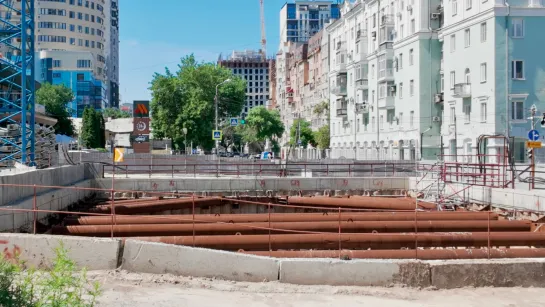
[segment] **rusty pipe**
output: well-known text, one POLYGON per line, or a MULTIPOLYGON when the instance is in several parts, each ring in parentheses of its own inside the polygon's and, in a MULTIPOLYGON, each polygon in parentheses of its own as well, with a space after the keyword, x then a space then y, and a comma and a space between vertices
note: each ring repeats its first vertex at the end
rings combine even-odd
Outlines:
MULTIPOLYGON (((115 216, 114 220, 116 224, 177 224, 192 223, 192 215, 167 215, 163 216, 151 215, 145 215, 141 216, 115 216)), ((347 213, 341 212, 341 219, 344 221, 414 221, 415 217, 415 213, 403 212, 376 212, 354 213, 347 213)), ((338 221, 338 214, 310 213, 270 213, 271 222, 309 222, 338 221)), ((420 212, 416 215, 418 220, 488 220, 488 212, 444 212, 436 211, 434 212, 420 212)), ((252 222, 268 222, 268 214, 223 214, 219 215, 209 214, 201 214, 197 216, 198 222, 233 222, 237 223, 252 222)), ((64 225, 110 225, 112 221, 112 217, 92 216, 86 216, 82 217, 67 217, 64 221, 64 225)), ((494 213, 489 215, 491 220, 498 220, 498 214, 494 213)))
MULTIPOLYGON (((252 223, 223 223, 187 224, 153 224, 119 225, 113 226, 113 234, 120 237, 141 236, 178 236, 192 234, 193 230, 199 235, 233 235, 237 233, 246 234, 267 234, 270 226, 272 233, 290 233, 303 231, 314 232, 338 232, 339 222, 327 221, 325 222, 280 222, 270 223, 266 222, 252 223)), ((488 231, 489 226, 491 231, 499 232, 530 231, 532 225, 530 221, 503 221, 479 221, 417 221, 417 230, 424 232, 471 232, 488 231)), ((412 232, 415 228, 415 221, 351 221, 339 223, 344 232, 353 233, 368 233, 372 232, 387 233, 412 232)), ((79 225, 77 226, 55 226, 51 229, 53 234, 61 234, 103 236, 111 235, 112 227, 108 225, 79 225)))
MULTIPOLYGON (((437 260, 460 259, 487 259, 489 254, 487 249, 434 249, 432 250, 427 249, 423 250, 419 250, 417 255, 415 250, 343 250, 340 252, 337 250, 317 250, 295 251, 239 251, 242 253, 263 256, 267 256, 281 258, 337 258, 362 259, 413 259, 417 258, 421 260, 437 260)), ((545 248, 529 248, 507 249, 506 248, 498 249, 494 248, 490 250, 490 258, 541 258, 545 257, 545 248)))
POLYGON ((417 206, 415 198, 392 198, 370 197, 344 198, 309 197, 288 197, 286 202, 290 205, 301 205, 325 207, 336 207, 368 209, 393 210, 413 210, 420 208, 431 210, 437 209, 436 208, 435 204, 419 201, 417 206))
MULTIPOLYGON (((273 249, 338 249, 339 237, 344 248, 353 249, 390 249, 413 248, 418 236, 418 247, 483 247, 488 246, 488 233, 429 233, 379 234, 356 234, 352 233, 334 234, 282 234, 264 235, 198 236, 194 237, 190 236, 135 237, 139 240, 192 246, 200 247, 227 250, 237 250, 241 249, 258 251, 269 250, 269 238, 273 249)), ((494 232, 489 234, 491 246, 545 246, 545 233, 517 232, 494 232)))
MULTIPOLYGON (((149 203, 129 204, 117 206, 115 208, 115 212, 119 214, 138 214, 160 212, 171 210, 177 210, 191 208, 194 200, 195 207, 205 207, 219 205, 223 204, 221 198, 205 198, 201 199, 183 198, 185 199, 166 200, 162 200, 149 203)), ((110 213, 111 208, 94 208, 91 212, 102 213, 110 213)))

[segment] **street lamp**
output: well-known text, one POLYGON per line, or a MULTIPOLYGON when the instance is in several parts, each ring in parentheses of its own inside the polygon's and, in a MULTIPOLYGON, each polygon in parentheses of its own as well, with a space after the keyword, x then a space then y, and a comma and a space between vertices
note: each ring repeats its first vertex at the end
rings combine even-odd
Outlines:
MULTIPOLYGON (((215 130, 218 130, 218 87, 232 80, 228 78, 222 82, 216 85, 215 104, 215 130)), ((216 140, 215 143, 216 156, 219 156, 218 149, 219 144, 219 140, 216 140)))
POLYGON ((188 131, 186 127, 183 127, 182 131, 184 135, 184 154, 187 155, 187 133, 188 131))

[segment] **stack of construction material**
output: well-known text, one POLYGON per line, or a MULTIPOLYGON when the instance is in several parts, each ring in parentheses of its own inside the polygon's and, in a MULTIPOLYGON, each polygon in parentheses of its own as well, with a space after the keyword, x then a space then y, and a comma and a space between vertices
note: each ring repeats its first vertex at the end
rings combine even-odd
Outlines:
POLYGON ((37 124, 35 127, 36 140, 35 149, 35 161, 38 168, 45 168, 51 165, 52 158, 56 156, 55 145, 56 141, 56 137, 54 128, 48 125, 41 124, 37 124))
POLYGON ((277 213, 277 204, 262 203, 272 211, 260 214, 172 214, 188 208, 195 212, 196 208, 206 209, 215 206, 225 206, 234 203, 242 204, 255 202, 231 198, 208 197, 204 198, 152 199, 118 201, 97 206, 92 212, 116 215, 73 217, 65 218, 63 226, 54 226, 51 233, 84 236, 99 236, 132 237, 140 240, 201 247, 281 257, 335 257, 344 256, 352 258, 418 258, 423 259, 533 257, 545 257, 545 249, 533 248, 545 245, 545 232, 533 232, 535 226, 531 221, 502 220, 496 213, 484 212, 433 211, 435 205, 408 198, 355 197, 349 198, 309 197, 291 197, 279 205, 308 209, 310 213, 277 213), (524 247, 516 250, 505 247, 524 247))

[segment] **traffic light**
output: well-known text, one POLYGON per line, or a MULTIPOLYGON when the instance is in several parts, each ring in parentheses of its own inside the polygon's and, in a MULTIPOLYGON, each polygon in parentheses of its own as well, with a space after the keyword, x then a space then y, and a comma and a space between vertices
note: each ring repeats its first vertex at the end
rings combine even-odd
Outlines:
POLYGON ((543 113, 543 116, 541 122, 541 126, 544 127, 545 127, 545 113, 543 113))
POLYGON ((529 160, 531 160, 533 156, 533 149, 531 148, 527 150, 527 155, 529 160))
POLYGON ((239 122, 241 125, 245 125, 246 121, 245 120, 245 115, 243 115, 239 121, 239 122))

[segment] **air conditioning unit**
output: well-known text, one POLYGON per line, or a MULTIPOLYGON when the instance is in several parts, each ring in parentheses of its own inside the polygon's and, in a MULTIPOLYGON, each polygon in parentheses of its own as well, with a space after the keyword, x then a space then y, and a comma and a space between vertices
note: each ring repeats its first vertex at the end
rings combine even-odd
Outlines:
POLYGON ((438 122, 436 123, 441 122, 441 118, 439 116, 435 116, 433 117, 432 118, 432 122, 438 122))
POLYGON ((412 12, 412 8, 413 10, 412 5, 407 5, 406 9, 407 7, 407 11, 412 12))
POLYGON ((439 13, 432 13, 431 15, 431 19, 434 20, 438 20, 440 18, 441 14, 439 13))
POLYGON ((388 87, 388 90, 391 92, 395 92, 396 90, 396 85, 392 85, 388 87))
POLYGON ((376 39, 376 31, 373 31, 371 34, 372 38, 375 39, 376 39))
POLYGON ((434 99, 435 103, 439 103, 443 101, 443 94, 441 93, 436 94, 434 95, 434 99))

